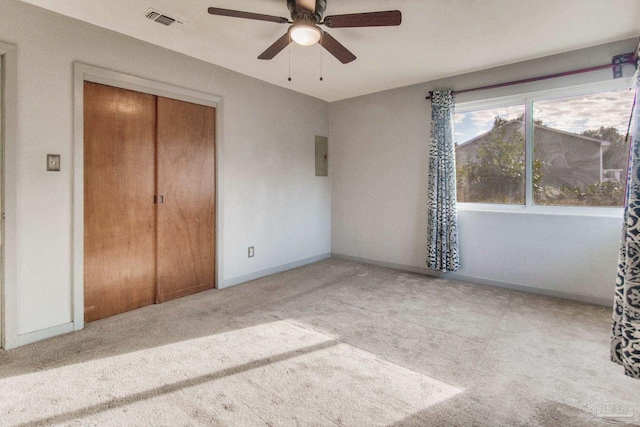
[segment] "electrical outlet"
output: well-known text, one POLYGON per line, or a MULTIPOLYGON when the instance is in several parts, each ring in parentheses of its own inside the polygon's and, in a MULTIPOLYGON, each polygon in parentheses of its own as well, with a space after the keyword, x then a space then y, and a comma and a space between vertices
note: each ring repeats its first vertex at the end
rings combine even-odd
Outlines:
POLYGON ((254 246, 250 246, 249 248, 248 246, 248 256, 249 258, 254 257, 254 246))

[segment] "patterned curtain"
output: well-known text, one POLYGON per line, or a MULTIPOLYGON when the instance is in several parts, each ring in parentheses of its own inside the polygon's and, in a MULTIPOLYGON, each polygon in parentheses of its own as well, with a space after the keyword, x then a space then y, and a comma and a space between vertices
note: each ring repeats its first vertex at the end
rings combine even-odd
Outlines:
POLYGON ((456 180, 455 157, 453 134, 454 99, 451 90, 432 92, 432 126, 430 140, 428 211, 428 255, 427 264, 430 269, 441 271, 455 271, 460 267, 458 241, 456 195, 456 180))
POLYGON ((623 228, 615 292, 613 319, 611 359, 624 367, 626 375, 636 378, 640 378, 640 120, 639 115, 640 111, 639 92, 636 84, 635 102, 633 114, 634 120, 628 165, 623 228))

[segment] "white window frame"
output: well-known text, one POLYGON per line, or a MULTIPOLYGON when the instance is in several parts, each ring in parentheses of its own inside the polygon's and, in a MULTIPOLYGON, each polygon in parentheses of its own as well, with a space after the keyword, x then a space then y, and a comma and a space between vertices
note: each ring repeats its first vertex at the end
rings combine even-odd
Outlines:
POLYGON ((603 92, 622 90, 633 88, 633 83, 627 78, 618 79, 556 89, 543 90, 514 95, 457 103, 454 112, 461 113, 520 105, 525 105, 525 204, 504 204, 460 202, 456 205, 460 211, 473 210, 504 212, 540 213, 576 215, 621 217, 623 213, 623 207, 558 206, 539 205, 533 204, 533 171, 532 164, 529 160, 533 158, 533 103, 539 101, 586 95, 603 92))

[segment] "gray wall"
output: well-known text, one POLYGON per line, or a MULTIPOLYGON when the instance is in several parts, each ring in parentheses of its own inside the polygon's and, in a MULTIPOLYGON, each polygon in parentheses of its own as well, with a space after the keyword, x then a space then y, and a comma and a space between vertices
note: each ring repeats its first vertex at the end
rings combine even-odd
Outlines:
POLYGON ((179 54, 13 0, 0 0, 0 41, 18 45, 17 194, 17 285, 17 303, 18 335, 70 323, 72 314, 72 224, 73 62, 77 61, 222 97, 222 113, 218 123, 224 150, 217 152, 224 159, 222 198, 224 223, 223 234, 223 280, 229 284, 259 272, 330 252, 330 186, 327 178, 314 177, 314 135, 328 135, 328 104, 179 54), (62 172, 45 172, 45 157, 48 152, 62 155, 62 172), (255 245, 256 258, 247 259, 247 248, 255 245))
MULTIPOLYGON (((427 214, 428 150, 431 109, 425 97, 430 90, 448 88, 456 90, 526 78, 611 62, 612 56, 635 50, 636 39, 615 43, 441 80, 332 103, 330 118, 330 159, 332 207, 332 253, 424 271, 427 254, 427 214)), ((606 214, 587 214, 583 211, 550 209, 544 212, 527 210, 512 212, 496 211, 461 210, 459 217, 462 268, 456 276, 488 283, 534 288, 540 291, 600 302, 612 301, 623 210, 615 209, 606 214)), ((608 80, 612 78, 610 70, 590 74, 458 96, 456 102, 467 102, 608 80)))

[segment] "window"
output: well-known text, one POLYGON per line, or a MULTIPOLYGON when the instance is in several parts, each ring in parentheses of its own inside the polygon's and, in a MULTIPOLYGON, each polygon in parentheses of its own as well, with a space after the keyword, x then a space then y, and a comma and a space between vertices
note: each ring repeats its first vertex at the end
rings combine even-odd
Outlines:
POLYGON ((626 88, 564 97, 538 95, 514 101, 503 106, 465 111, 464 103, 454 117, 454 131, 457 171, 457 202, 523 205, 570 206, 593 206, 614 207, 623 205, 629 144, 625 139, 633 103, 634 93, 626 88))
POLYGON ((467 112, 454 115, 454 140, 463 142, 456 143, 457 189, 457 198, 459 202, 525 204, 525 125, 524 120, 525 108, 524 104, 508 107, 467 112))
POLYGON ((621 90, 535 102, 533 106, 534 130, 534 203, 545 205, 621 206, 624 202, 625 180, 629 143, 624 140, 633 103, 633 91, 621 90))

